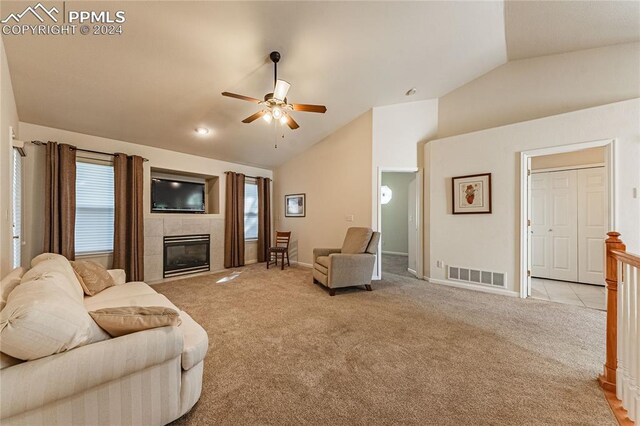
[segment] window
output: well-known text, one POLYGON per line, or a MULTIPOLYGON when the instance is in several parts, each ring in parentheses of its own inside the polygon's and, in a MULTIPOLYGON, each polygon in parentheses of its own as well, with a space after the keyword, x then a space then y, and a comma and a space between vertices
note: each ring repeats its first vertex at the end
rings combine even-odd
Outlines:
POLYGON ((245 191, 244 224, 245 240, 250 240, 257 239, 258 235, 258 203, 257 184, 254 182, 245 182, 245 191))
POLYGON ((20 154, 19 150, 14 148, 13 150, 12 173, 12 185, 11 189, 12 193, 12 226, 13 230, 12 239, 12 264, 13 268, 19 267, 21 264, 22 228, 22 157, 20 154))
POLYGON ((90 162, 78 161, 76 173, 76 211, 75 250, 76 254, 100 253, 113 251, 114 225, 114 172, 112 164, 103 164, 90 162))

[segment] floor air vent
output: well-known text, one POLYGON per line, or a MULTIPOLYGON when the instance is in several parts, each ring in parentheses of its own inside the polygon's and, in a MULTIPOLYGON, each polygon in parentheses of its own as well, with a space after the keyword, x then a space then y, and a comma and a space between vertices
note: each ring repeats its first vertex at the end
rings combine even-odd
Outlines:
POLYGON ((501 272, 492 272, 454 266, 448 266, 448 279, 453 280, 496 287, 506 288, 506 274, 501 272))

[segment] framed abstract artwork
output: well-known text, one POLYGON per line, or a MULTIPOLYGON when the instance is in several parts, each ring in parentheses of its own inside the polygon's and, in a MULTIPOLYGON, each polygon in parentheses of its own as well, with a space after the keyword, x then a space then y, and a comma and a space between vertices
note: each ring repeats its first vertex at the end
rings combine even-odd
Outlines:
POLYGON ((452 197, 453 203, 452 214, 476 214, 491 213, 491 173, 462 176, 452 178, 452 197))
POLYGON ((305 194, 293 194, 285 195, 285 217, 305 217, 306 213, 305 194))

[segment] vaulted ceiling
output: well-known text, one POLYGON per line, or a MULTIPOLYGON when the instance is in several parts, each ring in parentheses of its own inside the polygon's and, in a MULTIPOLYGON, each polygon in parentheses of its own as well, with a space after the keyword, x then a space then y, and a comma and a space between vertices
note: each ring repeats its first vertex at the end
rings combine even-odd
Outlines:
MULTIPOLYGON (((513 59, 612 42, 629 41, 639 30, 624 17, 638 6, 612 9, 621 30, 611 31, 597 9, 593 14, 585 13, 582 25, 603 36, 580 36, 576 25, 563 32, 553 32, 570 14, 566 8, 523 4, 505 5, 501 2, 155 2, 66 2, 66 9, 126 11, 123 35, 23 36, 3 36, 20 120, 52 127, 242 163, 273 167, 286 161, 372 107, 438 97, 506 62, 507 54, 513 59), (293 113, 301 128, 295 131, 258 121, 247 125, 240 120, 260 109, 257 105, 220 96, 224 90, 259 98, 273 89, 273 68, 267 57, 273 49, 282 52, 278 75, 293 84, 288 96, 291 102, 325 104, 328 109, 327 114, 293 113), (193 131, 198 125, 212 129, 204 138, 193 131), (409 98, 404 93, 414 86, 418 92, 409 98), (564 19, 551 19, 560 12, 564 19)), ((25 2, 2 2, 1 16, 24 10, 25 2)), ((48 6, 62 2, 42 2, 48 6)), ((571 2, 589 8, 587 3, 571 2)))

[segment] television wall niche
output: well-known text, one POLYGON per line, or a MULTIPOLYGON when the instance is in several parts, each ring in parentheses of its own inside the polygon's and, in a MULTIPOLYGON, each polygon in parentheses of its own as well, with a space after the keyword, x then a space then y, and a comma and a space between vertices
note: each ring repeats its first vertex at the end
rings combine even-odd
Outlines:
POLYGON ((192 174, 192 173, 163 169, 151 168, 151 175, 150 189, 151 199, 150 208, 152 214, 220 214, 219 177, 214 175, 192 174), (197 198, 204 196, 204 209, 198 206, 191 205, 184 209, 169 208, 164 211, 159 203, 166 205, 168 200, 161 199, 169 193, 172 185, 176 186, 176 195, 193 195, 191 200, 192 204, 199 204, 200 200, 197 198), (199 189, 198 185, 202 185, 199 189), (200 191, 202 187, 202 194, 200 191))

